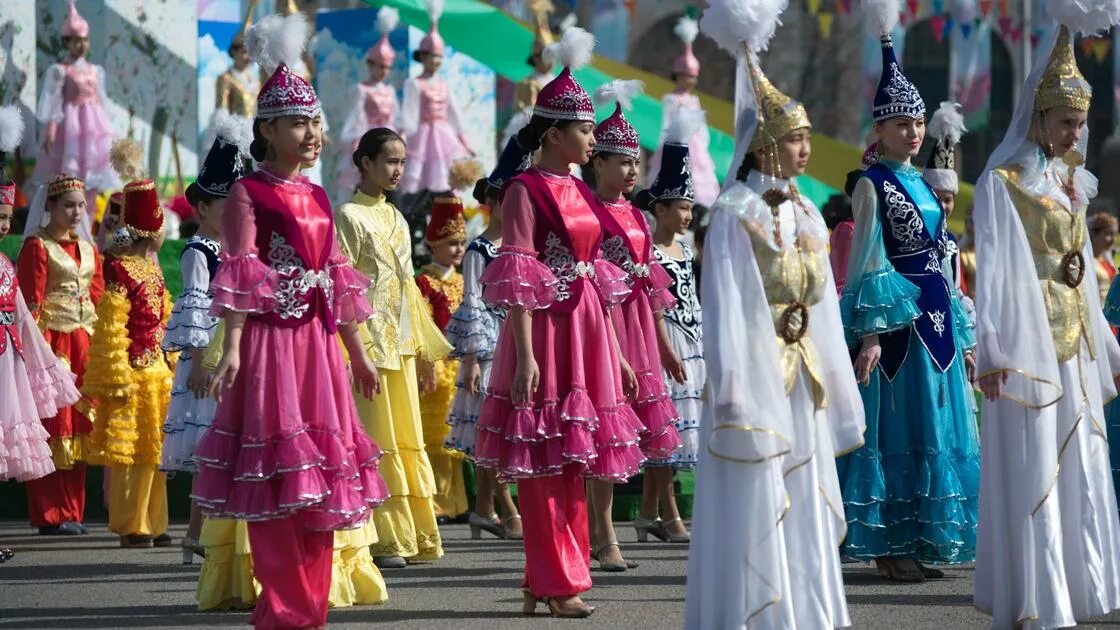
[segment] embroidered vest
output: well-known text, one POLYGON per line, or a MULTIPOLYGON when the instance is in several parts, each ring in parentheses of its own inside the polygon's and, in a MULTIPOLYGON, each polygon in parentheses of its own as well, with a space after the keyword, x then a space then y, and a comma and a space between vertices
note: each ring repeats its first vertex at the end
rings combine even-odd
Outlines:
POLYGON ((16 311, 18 284, 14 266, 6 256, 0 254, 0 355, 6 353, 10 338, 14 350, 22 356, 22 350, 19 332, 16 322, 16 311))
POLYGON ((675 259, 655 247, 654 251, 655 259, 665 269, 672 281, 669 289, 676 299, 676 303, 673 308, 664 310, 664 318, 683 332, 694 342, 700 342, 702 338, 702 315, 696 292, 693 251, 687 244, 682 243, 683 259, 675 259))
POLYGON ((221 247, 219 243, 210 239, 199 236, 194 236, 189 240, 183 250, 192 249, 203 254, 206 260, 210 280, 212 281, 216 273, 219 262, 221 247))
POLYGON ((321 187, 311 185, 308 194, 308 205, 314 205, 329 218, 329 231, 320 253, 313 258, 304 237, 301 227, 272 183, 258 172, 239 180, 252 199, 257 231, 256 244, 263 262, 275 270, 281 280, 276 291, 277 306, 274 311, 253 316, 271 325, 289 328, 294 328, 318 318, 326 329, 332 334, 338 330, 331 307, 333 287, 327 266, 334 232, 334 218, 328 198, 321 187))
POLYGON ((628 274, 628 282, 633 290, 624 302, 628 302, 634 299, 640 290, 648 294, 651 289, 650 278, 650 266, 649 243, 651 239, 647 233, 646 251, 639 251, 624 226, 613 213, 623 211, 630 212, 639 225, 645 226, 645 218, 637 208, 628 203, 624 211, 605 202, 598 202, 593 206, 602 223, 606 236, 602 244, 602 252, 605 259, 619 267, 628 274))
POLYGON ((36 235, 46 250, 47 258, 47 277, 43 301, 39 308, 39 325, 41 329, 68 333, 81 328, 91 335, 96 321, 95 306, 91 301, 90 288, 96 271, 94 247, 89 242, 79 239, 77 243, 80 261, 76 261, 45 230, 36 235))
POLYGON ((922 313, 919 318, 906 328, 879 336, 882 350, 881 366, 888 380, 893 380, 906 358, 912 334, 917 334, 936 367, 943 372, 951 366, 957 353, 950 302, 950 288, 943 274, 941 261, 952 251, 943 213, 935 235, 930 234, 918 207, 894 172, 884 164, 875 164, 864 173, 874 184, 877 195, 884 242, 888 258, 896 271, 921 290, 916 304, 922 313))
MULTIPOLYGON (((540 261, 550 269, 558 280, 556 301, 548 308, 553 312, 566 314, 575 309, 594 274, 594 263, 602 243, 602 228, 598 227, 590 254, 585 259, 577 256, 574 249, 565 211, 561 210, 544 180, 547 176, 535 170, 529 170, 519 174, 508 181, 517 181, 525 186, 536 214, 536 224, 534 243, 540 261)), ((597 201, 589 188, 580 180, 572 178, 573 183, 585 202, 585 206, 566 209, 567 214, 587 213, 594 216, 597 201)))
MULTIPOLYGON (((477 253, 482 256, 484 263, 484 269, 490 265, 498 256, 500 249, 487 239, 481 236, 473 240, 466 251, 472 251, 477 253)), ((486 303, 486 310, 494 316, 498 322, 503 322, 508 312, 503 309, 486 303)))

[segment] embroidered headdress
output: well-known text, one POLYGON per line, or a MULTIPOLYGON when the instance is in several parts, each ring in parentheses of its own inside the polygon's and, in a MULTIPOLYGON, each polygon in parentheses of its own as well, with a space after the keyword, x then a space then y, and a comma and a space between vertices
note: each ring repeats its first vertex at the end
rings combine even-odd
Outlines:
POLYGON ((776 145, 781 138, 793 131, 804 128, 811 128, 811 123, 804 105, 783 93, 773 85, 763 72, 756 59, 752 59, 750 65, 752 76, 752 84, 756 95, 760 121, 748 149, 750 153, 771 145, 776 145))
MULTIPOLYGON (((133 239, 140 237, 145 238, 158 238, 163 230, 164 218, 163 210, 159 201, 155 184, 152 180, 146 179, 127 183, 123 191, 123 204, 122 227, 117 231, 126 230, 133 239)), ((114 241, 121 241, 115 235, 114 241)))
POLYGON ((933 115, 929 123, 927 135, 936 141, 926 167, 923 171, 923 177, 935 190, 951 192, 955 194, 959 192, 959 180, 955 165, 955 155, 962 133, 966 131, 963 116, 960 112, 960 105, 953 102, 942 102, 939 108, 933 115))
POLYGON ((273 15, 266 17, 249 29, 247 43, 250 54, 260 67, 271 75, 261 88, 257 101, 256 120, 269 120, 283 116, 300 116, 315 117, 321 113, 320 102, 313 87, 303 78, 292 72, 289 66, 299 63, 309 35, 309 26, 305 14, 298 12, 284 17, 273 15))
POLYGON ((700 64, 693 52, 693 43, 699 33, 699 28, 696 20, 686 15, 681 17, 674 28, 674 34, 683 42, 684 50, 675 60, 672 68, 673 74, 696 77, 700 72, 700 64))
POLYGON ((926 108, 919 91, 903 73, 894 51, 891 33, 898 23, 901 9, 899 0, 863 0, 864 7, 869 26, 880 39, 882 52, 882 71, 873 102, 873 119, 877 122, 901 116, 916 119, 925 116, 926 108))
POLYGON ((14 181, 10 180, 4 169, 7 155, 17 149, 22 142, 24 130, 24 122, 18 107, 11 105, 0 108, 0 205, 15 206, 16 186, 14 181))
POLYGON ((623 113, 623 109, 629 109, 632 99, 643 92, 643 83, 638 80, 613 80, 601 86, 595 91, 594 100, 600 106, 615 102, 614 112, 600 123, 594 130, 596 142, 595 151, 620 154, 635 158, 640 156, 639 134, 623 113))
POLYGON ((658 201, 667 201, 682 199, 690 201, 694 200, 694 190, 689 158, 689 141, 705 123, 705 111, 680 108, 670 121, 662 148, 662 156, 659 170, 650 188, 639 195, 638 200, 640 205, 652 210, 653 204, 658 201))
POLYGON ((377 43, 367 51, 366 60, 378 64, 386 66, 392 66, 395 59, 395 52, 389 40, 389 34, 399 25, 399 13, 397 9, 385 5, 377 12, 377 28, 381 35, 377 43))
POLYGON ((421 42, 418 50, 422 52, 426 52, 442 56, 445 52, 445 44, 443 39, 438 30, 438 22, 444 9, 445 0, 425 0, 425 4, 430 21, 430 27, 428 32, 421 42))
POLYGON ((197 179, 186 189, 186 196, 191 205, 197 207, 197 192, 202 191, 215 197, 223 198, 228 197, 231 185, 248 173, 248 165, 244 156, 249 155, 249 147, 252 140, 251 124, 248 120, 228 113, 223 110, 217 110, 214 116, 214 126, 216 137, 199 171, 197 179))
POLYGON ((61 32, 61 37, 72 37, 87 38, 89 34, 89 23, 79 14, 73 1, 70 1, 68 9, 68 14, 62 25, 61 32))
POLYGON ((475 199, 481 204, 485 204, 485 198, 488 193, 493 194, 501 189, 509 179, 520 172, 529 168, 532 164, 532 152, 523 150, 515 137, 511 137, 507 142, 500 155, 494 168, 486 178, 476 183, 474 194, 475 199))
POLYGON ((430 218, 425 234, 425 241, 430 245, 439 243, 451 238, 466 239, 466 224, 461 200, 454 196, 439 196, 433 202, 430 218))
POLYGON ((590 96, 571 75, 571 70, 583 67, 591 61, 595 40, 593 35, 579 27, 571 27, 565 31, 560 41, 549 45, 544 52, 545 59, 551 63, 558 61, 564 65, 562 72, 542 89, 538 95, 533 114, 539 116, 555 120, 569 120, 595 122, 595 113, 590 96))
POLYGON ((1082 111, 1089 111, 1092 92, 1091 88, 1077 66, 1074 54, 1072 36, 1068 28, 1062 24, 1056 44, 1050 54, 1046 69, 1043 74, 1035 95, 1034 108, 1036 112, 1043 112, 1058 106, 1063 106, 1082 111))

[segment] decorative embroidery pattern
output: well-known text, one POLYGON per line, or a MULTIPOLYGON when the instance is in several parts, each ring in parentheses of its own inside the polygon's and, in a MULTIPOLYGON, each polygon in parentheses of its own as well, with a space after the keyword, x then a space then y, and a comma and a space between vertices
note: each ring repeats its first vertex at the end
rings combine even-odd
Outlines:
POLYGON ((554 274, 558 278, 556 302, 561 302, 571 297, 570 286, 580 277, 594 277, 594 267, 592 263, 583 261, 577 261, 569 248, 564 245, 558 235, 553 232, 549 232, 545 239, 545 248, 542 255, 542 261, 554 274))
POLYGON ((893 237, 900 242, 900 250, 904 253, 910 253, 921 249, 925 243, 922 233, 924 226, 922 218, 917 209, 892 182, 887 181, 883 183, 884 197, 887 207, 885 215, 893 237))
POLYGON ((308 312, 310 305, 307 296, 310 291, 316 288, 322 289, 329 301, 333 293, 333 284, 327 271, 305 270, 302 260, 296 255, 294 248, 287 244, 286 239, 274 231, 270 238, 268 260, 281 278, 278 288, 275 293, 277 301, 276 313, 283 319, 297 319, 302 317, 308 312))
POLYGON ((700 341, 702 336, 700 307, 696 292, 692 249, 682 243, 683 257, 679 260, 666 255, 659 248, 654 248, 654 256, 673 280, 670 290, 677 301, 673 309, 664 310, 665 319, 676 325, 689 337, 694 341, 700 341))
POLYGON ((933 311, 927 313, 933 323, 934 330, 940 337, 944 335, 946 328, 945 324, 946 314, 941 311, 933 311))

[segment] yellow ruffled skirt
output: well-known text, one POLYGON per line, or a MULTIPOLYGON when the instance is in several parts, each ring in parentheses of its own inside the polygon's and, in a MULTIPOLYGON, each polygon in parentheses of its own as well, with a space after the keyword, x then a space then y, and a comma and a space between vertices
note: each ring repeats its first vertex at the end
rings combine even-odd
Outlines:
POLYGON ((467 512, 468 508, 463 469, 463 456, 461 452, 445 448, 444 443, 451 429, 447 421, 456 390, 456 381, 459 362, 451 358, 435 362, 436 390, 420 395, 420 403, 424 444, 434 475, 435 490, 433 500, 437 516, 457 517, 467 512))
MULTIPOLYGON (((220 519, 205 519, 199 541, 206 549, 206 557, 203 562, 196 593, 198 609, 202 611, 252 608, 256 603, 261 586, 254 578, 247 524, 243 521, 220 519)), ((335 608, 383 603, 389 599, 385 583, 370 554, 370 546, 377 541, 377 534, 372 522, 368 520, 362 528, 335 532, 334 551, 329 606, 335 608)))

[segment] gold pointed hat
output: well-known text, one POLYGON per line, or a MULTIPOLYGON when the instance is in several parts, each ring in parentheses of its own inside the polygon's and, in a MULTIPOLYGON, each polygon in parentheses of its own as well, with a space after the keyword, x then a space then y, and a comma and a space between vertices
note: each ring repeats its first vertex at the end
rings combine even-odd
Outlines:
POLYGON ((254 13, 256 5, 259 0, 248 0, 244 17, 240 27, 232 41, 233 45, 245 45, 246 37, 248 31, 252 25, 252 17, 254 13))
POLYGON ((549 24, 549 16, 555 9, 552 0, 532 0, 528 3, 528 7, 534 15, 534 39, 532 49, 532 54, 540 54, 549 44, 554 43, 555 39, 549 24))
POLYGON ((1043 112, 1056 107, 1063 106, 1082 111, 1089 111, 1091 96, 1091 88, 1077 66, 1074 54, 1071 32, 1063 24, 1060 28, 1058 38, 1048 60, 1046 68, 1037 88, 1035 96, 1034 108, 1035 112, 1043 112))
POLYGON ((759 123, 748 149, 752 152, 777 143, 785 135, 797 129, 808 128, 812 126, 804 105, 778 90, 763 73, 756 59, 751 58, 749 65, 758 106, 759 123))

